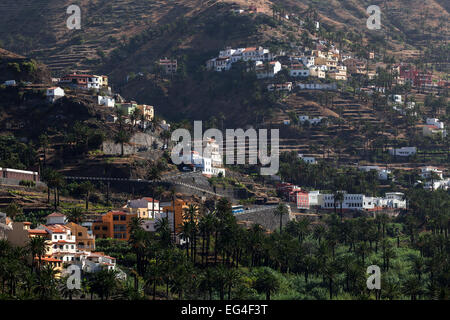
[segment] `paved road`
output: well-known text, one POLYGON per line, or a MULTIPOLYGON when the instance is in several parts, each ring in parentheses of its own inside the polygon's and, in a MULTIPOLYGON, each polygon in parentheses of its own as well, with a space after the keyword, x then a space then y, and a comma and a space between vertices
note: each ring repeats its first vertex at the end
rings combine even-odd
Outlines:
POLYGON ((79 180, 102 181, 115 181, 132 182, 149 183, 160 182, 158 181, 164 182, 164 181, 172 183, 176 185, 180 185, 188 188, 208 194, 220 197, 225 197, 224 195, 217 193, 212 192, 212 191, 195 186, 195 185, 179 181, 183 178, 186 178, 200 176, 202 172, 185 172, 187 173, 176 174, 163 176, 161 180, 155 181, 156 180, 136 179, 123 178, 105 177, 92 177, 70 176, 66 176, 65 179, 70 180, 79 180))

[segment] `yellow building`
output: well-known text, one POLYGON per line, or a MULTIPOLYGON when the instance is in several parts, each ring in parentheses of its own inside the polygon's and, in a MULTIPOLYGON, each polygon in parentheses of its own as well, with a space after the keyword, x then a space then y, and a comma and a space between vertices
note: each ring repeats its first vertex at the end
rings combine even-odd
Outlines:
POLYGON ((145 120, 146 121, 152 121, 154 118, 154 108, 153 106, 145 105, 138 105, 137 107, 142 113, 145 120))
POLYGON ((71 229, 72 235, 74 235, 76 239, 76 243, 78 250, 94 251, 95 249, 95 237, 90 235, 89 236, 88 230, 87 228, 79 225, 72 222, 70 222, 65 225, 71 229))
POLYGON ((175 219, 174 223, 176 227, 175 228, 177 233, 181 231, 181 228, 185 220, 184 218, 185 212, 189 207, 188 203, 180 199, 175 199, 175 202, 172 201, 172 203, 170 206, 166 206, 162 208, 164 213, 166 213, 168 216, 173 214, 174 209, 175 210, 175 214, 174 215, 175 219))

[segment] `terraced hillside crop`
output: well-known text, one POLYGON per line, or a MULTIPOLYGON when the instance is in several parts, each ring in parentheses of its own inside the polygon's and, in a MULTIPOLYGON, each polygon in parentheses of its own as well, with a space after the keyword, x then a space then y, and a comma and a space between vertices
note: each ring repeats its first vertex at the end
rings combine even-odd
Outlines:
MULTIPOLYGON (((179 19, 195 19, 201 22, 208 17, 212 17, 225 6, 244 7, 254 5, 262 9, 265 15, 272 16, 272 7, 281 8, 288 14, 295 14, 301 18, 308 14, 314 14, 322 24, 333 26, 337 29, 368 31, 365 25, 367 18, 366 8, 373 4, 381 6, 383 30, 366 34, 386 37, 399 43, 404 40, 411 45, 426 44, 430 41, 448 39, 448 2, 444 0, 432 0, 424 2, 417 0, 374 1, 358 0, 327 1, 317 0, 298 1, 290 0, 219 0, 150 1, 144 0, 76 0, 3 0, 0 4, 0 42, 5 48, 43 61, 54 71, 61 73, 68 70, 93 71, 114 48, 144 34, 151 27, 168 27, 179 19), (68 6, 73 4, 79 5, 81 9, 81 30, 69 30, 66 26, 66 21, 70 15, 66 13, 68 6)), ((248 35, 235 34, 233 39, 224 33, 213 39, 204 36, 187 38, 182 35, 175 35, 167 41, 144 46, 145 52, 150 53, 156 51, 161 54, 167 54, 174 47, 186 47, 193 46, 220 49, 216 47, 224 40, 231 42, 248 42, 248 35)), ((259 34, 263 33, 275 40, 281 36, 279 30, 268 27, 253 31, 259 34)), ((410 54, 411 46, 397 46, 396 50, 410 54)), ((135 55, 131 54, 123 58, 133 65, 135 55)), ((134 49, 140 52, 143 45, 139 44, 134 49)), ((150 55, 147 63, 151 64, 154 56, 150 55)), ((192 26, 186 25, 187 30, 192 26)))

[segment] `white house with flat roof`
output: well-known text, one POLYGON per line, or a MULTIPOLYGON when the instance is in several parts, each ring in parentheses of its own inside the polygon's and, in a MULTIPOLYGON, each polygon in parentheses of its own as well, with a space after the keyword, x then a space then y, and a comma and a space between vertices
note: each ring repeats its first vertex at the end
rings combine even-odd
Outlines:
POLYGON ((431 178, 431 174, 434 172, 441 180, 443 177, 443 171, 435 167, 427 166, 426 167, 422 167, 421 170, 420 176, 425 179, 427 179, 431 178))
POLYGON ((305 162, 309 164, 316 164, 317 162, 315 158, 315 157, 308 156, 304 156, 304 155, 299 153, 298 156, 301 159, 305 162))
POLYGON ((360 165, 359 170, 367 172, 373 171, 372 170, 377 172, 378 178, 380 180, 388 180, 390 174, 392 173, 391 170, 387 169, 383 169, 378 166, 361 166, 360 165))
POLYGON ((53 103, 58 99, 59 99, 65 96, 65 93, 63 89, 59 87, 51 87, 46 90, 46 94, 47 100, 53 103))
POLYGON ((388 153, 394 156, 406 156, 404 157, 415 155, 417 152, 417 148, 415 147, 403 147, 399 148, 390 148, 388 153))

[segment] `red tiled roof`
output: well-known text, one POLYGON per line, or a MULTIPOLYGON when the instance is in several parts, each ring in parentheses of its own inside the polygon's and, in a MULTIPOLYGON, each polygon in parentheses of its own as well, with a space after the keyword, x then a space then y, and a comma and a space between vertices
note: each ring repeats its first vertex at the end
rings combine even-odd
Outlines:
MULTIPOLYGON (((42 261, 51 262, 61 262, 63 261, 52 257, 42 257, 41 259, 42 261)), ((37 257, 35 257, 35 260, 39 260, 39 258, 37 257)))
POLYGON ((47 234, 49 233, 45 230, 37 229, 32 229, 27 231, 29 232, 27 233, 34 234, 47 234))
POLYGON ((57 212, 53 212, 53 213, 47 216, 48 217, 65 217, 65 215, 57 212))

